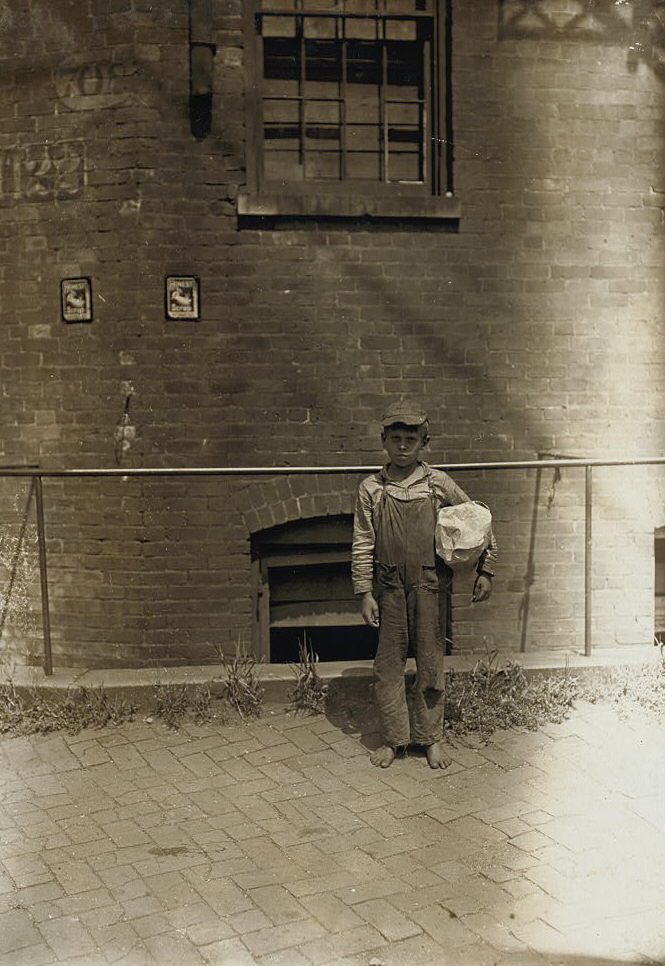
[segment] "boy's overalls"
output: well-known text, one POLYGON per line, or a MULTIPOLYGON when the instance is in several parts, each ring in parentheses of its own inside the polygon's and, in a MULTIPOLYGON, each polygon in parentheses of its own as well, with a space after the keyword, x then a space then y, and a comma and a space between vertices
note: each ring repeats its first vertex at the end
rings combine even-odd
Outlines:
POLYGON ((435 555, 434 535, 437 507, 431 479, 428 474, 429 494, 403 500, 388 494, 384 480, 375 545, 375 595, 379 605, 380 617, 378 646, 374 664, 374 693, 380 716, 385 744, 395 747, 410 744, 431 745, 442 737, 444 701, 444 646, 442 612, 447 603, 447 583, 451 573, 435 555), (417 671, 412 700, 412 729, 407 705, 404 673, 409 641, 414 649, 417 671))

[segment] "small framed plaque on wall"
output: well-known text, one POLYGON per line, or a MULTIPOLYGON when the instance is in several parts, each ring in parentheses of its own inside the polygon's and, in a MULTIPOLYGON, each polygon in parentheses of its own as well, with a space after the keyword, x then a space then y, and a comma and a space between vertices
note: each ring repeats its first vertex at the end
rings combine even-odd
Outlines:
POLYGON ((92 322, 93 318, 92 305, 92 286, 90 277, 61 279, 61 308, 62 320, 67 323, 76 322, 92 322))
POLYGON ((200 317, 200 285, 198 276, 167 276, 165 280, 165 312, 167 320, 185 320, 198 321, 200 317))

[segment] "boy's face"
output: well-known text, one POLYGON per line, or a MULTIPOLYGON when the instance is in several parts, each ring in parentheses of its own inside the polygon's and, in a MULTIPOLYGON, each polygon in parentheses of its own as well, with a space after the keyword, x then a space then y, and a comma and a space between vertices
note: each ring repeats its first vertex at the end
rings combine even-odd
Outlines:
POLYGON ((426 442, 426 429, 422 426, 408 426, 401 424, 395 424, 386 428, 382 435, 383 444, 389 458, 389 462, 397 466, 406 467, 416 462, 426 442))

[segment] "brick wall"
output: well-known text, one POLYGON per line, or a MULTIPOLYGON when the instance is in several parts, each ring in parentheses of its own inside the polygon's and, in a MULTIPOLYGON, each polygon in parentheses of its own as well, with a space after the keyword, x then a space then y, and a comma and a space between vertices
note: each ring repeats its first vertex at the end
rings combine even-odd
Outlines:
MULTIPOLYGON (((581 2, 551 0, 537 19, 518 0, 455 2, 453 71, 456 191, 463 205, 457 232, 430 225, 311 221, 239 228, 234 200, 245 179, 244 47, 240 0, 216 1, 213 129, 207 140, 193 140, 188 121, 188 22, 186 0, 160 5, 141 0, 35 0, 16 13, 11 7, 1 14, 2 74, 0 229, 3 331, 0 355, 4 417, 0 429, 0 461, 58 467, 372 464, 382 460, 376 419, 388 397, 404 392, 424 397, 432 415, 431 462, 530 459, 545 451, 587 457, 661 455, 663 446, 663 106, 662 40, 654 20, 633 21, 633 5, 606 3, 595 19, 581 2), (204 317, 200 323, 163 321, 163 276, 182 273, 201 276, 204 317), (59 279, 81 275, 93 278, 94 323, 65 325, 59 318, 59 279)), ((195 478, 45 481, 55 663, 99 665, 202 662, 252 636, 249 533, 287 517, 350 509, 356 477, 334 478, 342 495, 333 501, 328 477, 263 480, 195 478)), ((454 599, 457 647, 579 647, 583 631, 583 472, 569 469, 553 487, 553 472, 459 474, 459 482, 493 509, 503 557, 492 606, 471 608, 463 578, 454 599)), ((594 517, 594 636, 602 644, 649 641, 653 619, 653 528, 663 524, 660 473, 603 470, 598 479, 594 517)), ((39 609, 33 531, 25 539, 21 598, 4 557, 0 577, 9 606, 1 637, 7 654, 20 661, 39 660, 39 609)), ((8 481, 3 509, 3 548, 18 539, 24 516, 25 484, 8 481)))

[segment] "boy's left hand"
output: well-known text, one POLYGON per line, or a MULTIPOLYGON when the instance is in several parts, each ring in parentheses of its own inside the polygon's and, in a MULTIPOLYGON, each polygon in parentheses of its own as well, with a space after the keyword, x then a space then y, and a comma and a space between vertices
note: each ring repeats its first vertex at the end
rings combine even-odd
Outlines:
POLYGON ((492 592, 492 582, 491 578, 484 574, 478 574, 475 580, 472 597, 472 602, 482 602, 488 600, 492 592))

